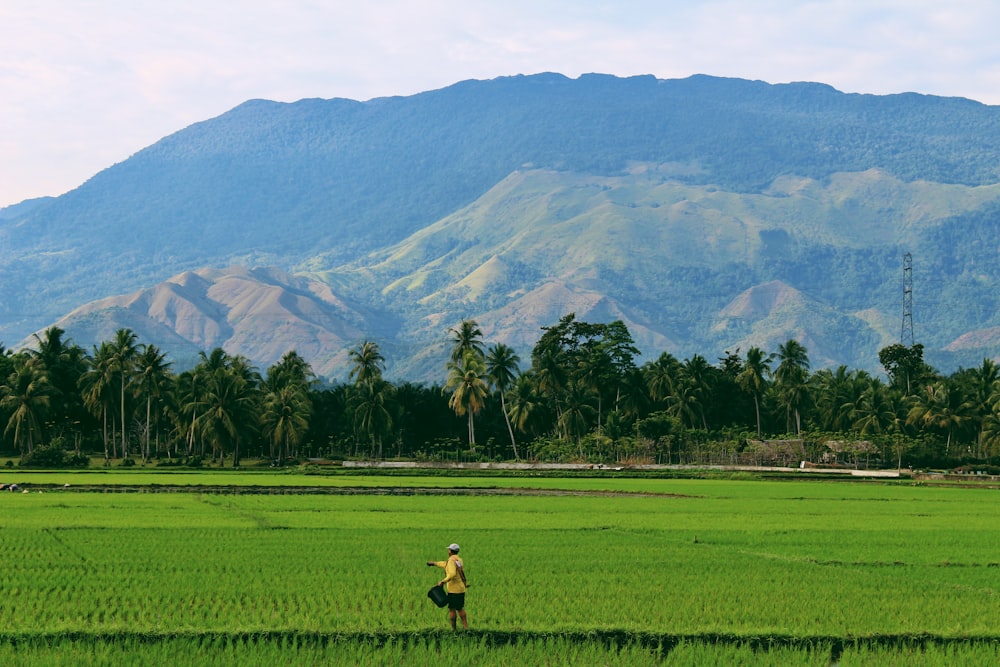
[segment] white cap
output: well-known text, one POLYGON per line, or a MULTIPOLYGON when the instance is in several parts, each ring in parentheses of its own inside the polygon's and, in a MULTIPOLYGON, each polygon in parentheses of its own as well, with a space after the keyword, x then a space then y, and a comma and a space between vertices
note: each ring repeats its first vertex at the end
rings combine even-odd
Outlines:
POLYGON ((456 553, 460 551, 460 547, 457 543, 453 543, 448 546, 448 550, 456 553))

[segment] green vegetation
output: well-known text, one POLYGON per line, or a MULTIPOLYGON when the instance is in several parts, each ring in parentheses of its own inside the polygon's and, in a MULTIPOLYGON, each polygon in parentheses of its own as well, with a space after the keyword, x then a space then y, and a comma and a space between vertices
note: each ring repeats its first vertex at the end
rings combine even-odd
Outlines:
MULTIPOLYGON (((36 664, 139 664, 143 659, 218 665, 335 662, 428 664, 443 651, 453 652, 456 664, 539 664, 540 655, 559 664, 599 661, 603 664, 825 664, 836 654, 843 664, 911 664, 973 664, 998 653, 996 577, 1000 541, 994 491, 894 484, 704 480, 520 480, 522 495, 496 495, 486 486, 452 479, 455 495, 438 495, 449 480, 410 478, 412 496, 237 493, 97 493, 60 489, 0 495, 0 581, 7 601, 0 608, 0 655, 36 664), (433 579, 423 563, 456 538, 462 543, 471 585, 468 602, 472 630, 452 635, 441 612, 423 596, 433 579), (531 488, 566 492, 531 496, 531 488), (480 496, 458 492, 479 485, 480 496)), ((271 484, 284 477, 311 486, 306 475, 185 473, 238 484, 271 484)), ((80 486, 122 476, 156 480, 160 474, 78 472, 45 474, 73 476, 80 486)))
POLYGON ((771 354, 752 346, 745 355, 730 351, 714 365, 699 354, 681 362, 668 353, 640 366, 630 330, 620 321, 604 324, 584 323, 571 314, 544 330, 523 371, 520 357, 505 345, 487 345, 476 322, 466 319, 454 330, 445 386, 394 384, 382 376, 386 360, 377 342, 364 340, 352 353, 351 384, 321 386, 309 365, 293 350, 262 374, 245 358, 216 348, 191 369, 175 374, 161 352, 125 328, 88 354, 54 326, 37 338, 37 348, 13 354, 0 348, 0 450, 24 469, 87 467, 95 455, 104 466, 155 466, 163 468, 239 467, 245 456, 254 467, 280 467, 341 459, 485 462, 515 461, 577 463, 617 467, 645 464, 729 465, 795 467, 813 465, 865 468, 936 467, 996 474, 993 460, 1000 448, 1000 368, 990 360, 945 377, 923 362, 923 347, 894 345, 881 350, 889 381, 844 366, 812 372, 807 348, 790 339, 771 354))

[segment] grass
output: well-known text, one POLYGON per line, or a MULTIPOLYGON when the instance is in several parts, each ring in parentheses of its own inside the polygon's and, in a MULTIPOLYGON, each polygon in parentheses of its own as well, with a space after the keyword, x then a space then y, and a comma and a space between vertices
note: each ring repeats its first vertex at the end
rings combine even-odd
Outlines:
POLYGON ((669 664, 720 664, 822 664, 838 651, 843 664, 890 664, 895 655, 925 658, 992 655, 998 646, 994 620, 1000 611, 1000 516, 996 511, 997 490, 868 483, 651 479, 534 479, 456 478, 449 482, 458 489, 533 488, 545 495, 439 495, 449 478, 388 478, 388 483, 438 490, 426 495, 217 493, 196 485, 284 483, 378 486, 379 477, 310 477, 273 473, 169 473, 166 477, 187 482, 188 493, 112 493, 75 491, 87 478, 134 487, 165 475, 117 471, 113 473, 37 473, 31 483, 47 484, 42 493, 0 493, 0 587, 9 603, 0 606, 0 652, 39 653, 29 664, 60 664, 58 655, 93 655, 97 665, 121 651, 161 661, 208 644, 222 662, 197 664, 262 664, 300 637, 295 664, 342 662, 357 664, 420 664, 441 649, 434 642, 456 642, 470 664, 537 664, 538 655, 555 656, 550 663, 669 664), (455 539, 462 544, 472 585, 468 598, 472 631, 457 639, 440 633, 446 618, 423 595, 439 574, 423 564, 455 539), (484 656, 506 656, 505 661, 489 663, 484 656))

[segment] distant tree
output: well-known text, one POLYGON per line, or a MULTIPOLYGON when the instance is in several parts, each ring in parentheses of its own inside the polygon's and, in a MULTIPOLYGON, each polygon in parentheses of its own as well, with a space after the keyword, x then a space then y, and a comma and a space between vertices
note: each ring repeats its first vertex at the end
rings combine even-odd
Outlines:
POLYGON ((886 371, 894 385, 902 389, 907 396, 911 394, 914 384, 930 374, 930 370, 923 361, 923 345, 918 343, 910 347, 897 343, 882 348, 878 354, 880 363, 886 371))
POLYGON ((474 416, 485 406, 485 399, 488 394, 488 385, 486 379, 486 366, 482 357, 476 353, 474 349, 466 349, 463 356, 459 362, 452 361, 448 363, 448 379, 443 391, 452 393, 448 404, 458 416, 467 416, 468 424, 468 440, 470 449, 474 451, 476 443, 475 437, 474 416))
POLYGON ((378 344, 367 339, 350 351, 349 355, 352 365, 349 375, 356 385, 373 382, 381 378, 385 365, 385 360, 379 348, 378 344))
POLYGON ((680 370, 680 362, 671 354, 664 352, 656 360, 643 366, 643 371, 651 398, 655 403, 665 403, 675 391, 675 386, 680 370))
POLYGON ((79 380, 87 369, 86 352, 79 346, 74 344, 71 339, 65 338, 65 330, 54 326, 45 330, 41 336, 33 334, 37 348, 26 352, 40 361, 48 376, 52 389, 48 419, 51 437, 65 434, 71 430, 76 437, 87 413, 79 389, 79 380))
POLYGON ((106 460, 118 456, 113 440, 109 444, 108 427, 110 409, 115 399, 115 386, 114 351, 110 342, 104 341, 98 346, 94 346, 92 355, 87 359, 88 368, 79 380, 79 384, 84 404, 92 413, 101 418, 103 435, 104 455, 106 460))
POLYGON ((801 409, 808 398, 808 391, 807 387, 809 364, 806 348, 796 340, 792 339, 780 346, 776 358, 778 365, 774 374, 776 387, 779 397, 786 409, 786 428, 790 431, 793 423, 792 419, 794 415, 794 431, 797 435, 801 430, 801 409))
POLYGON ((270 439, 271 447, 271 457, 280 461, 288 457, 297 456, 298 447, 308 430, 312 406, 309 396, 309 388, 315 381, 315 377, 309 364, 293 350, 284 354, 280 361, 269 368, 263 385, 264 395, 261 423, 264 435, 270 439))
POLYGON ((450 360, 457 363, 461 362, 467 353, 471 353, 480 358, 484 357, 482 331, 475 320, 463 320, 458 327, 451 329, 453 346, 450 360))
POLYGON ((352 402, 354 406, 355 428, 360 431, 367 434, 371 445, 370 458, 382 458, 383 444, 383 438, 391 430, 393 422, 391 401, 394 391, 393 385, 378 376, 363 382, 356 383, 352 392, 352 402))
POLYGON ((876 378, 872 378, 862 394, 853 426, 862 436, 879 435, 900 431, 903 421, 900 415, 902 408, 901 393, 894 388, 887 386, 876 378))
POLYGON ((128 413, 126 407, 126 392, 131 390, 134 373, 134 364, 137 353, 137 335, 131 330, 122 328, 117 330, 114 339, 110 344, 111 362, 119 388, 122 451, 123 458, 128 458, 128 433, 126 425, 128 413))
POLYGON ((905 423, 938 430, 946 435, 944 456, 948 457, 955 432, 966 425, 971 418, 971 404, 965 398, 956 383, 946 380, 924 385, 923 391, 915 394, 911 397, 911 404, 905 423))
POLYGON ((23 455, 32 453, 35 443, 42 441, 44 420, 50 405, 53 389, 49 381, 48 374, 41 362, 26 355, 15 355, 13 371, 6 384, 0 386, 0 410, 10 414, 5 430, 5 435, 12 436, 15 445, 23 455))
MULTIPOLYGON (((145 425, 146 423, 143 453, 143 462, 149 461, 151 456, 150 445, 150 433, 153 421, 152 407, 154 402, 158 402, 168 394, 172 378, 169 371, 170 363, 166 361, 166 356, 155 345, 149 344, 139 345, 139 349, 135 362, 135 379, 138 390, 141 396, 145 397, 146 408, 145 425)), ((156 441, 159 441, 158 428, 156 441)), ((159 423, 158 413, 156 423, 159 423)))
POLYGON ((218 460, 221 466, 228 449, 232 454, 232 467, 239 467, 241 458, 240 444, 252 435, 257 424, 259 376, 247 359, 238 355, 227 358, 226 364, 206 373, 206 385, 202 403, 204 407, 199 419, 205 434, 213 446, 213 461, 218 460))
POLYGON ((511 391, 510 412, 510 417, 513 425, 520 433, 532 433, 531 424, 543 410, 542 399, 537 392, 533 376, 528 373, 519 376, 515 382, 511 391))
POLYGON ((519 371, 518 364, 520 360, 518 356, 511 347, 499 343, 490 347, 486 355, 486 371, 489 382, 496 390, 500 397, 501 407, 513 450, 515 461, 520 459, 509 414, 507 408, 505 397, 506 392, 514 383, 519 371))
POLYGON ((770 372, 771 357, 767 355, 758 347, 750 347, 747 351, 745 360, 742 369, 736 377, 736 382, 741 389, 753 397, 755 407, 757 435, 759 439, 762 433, 760 407, 760 398, 765 393, 770 372))

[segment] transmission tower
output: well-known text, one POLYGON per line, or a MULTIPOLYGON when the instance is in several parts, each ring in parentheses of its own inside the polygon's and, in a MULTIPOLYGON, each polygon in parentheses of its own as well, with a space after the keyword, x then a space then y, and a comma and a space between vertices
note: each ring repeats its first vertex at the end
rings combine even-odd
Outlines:
POLYGON ((903 346, 914 347, 914 338, 912 308, 912 256, 908 251, 903 258, 903 311, 900 342, 903 346))

